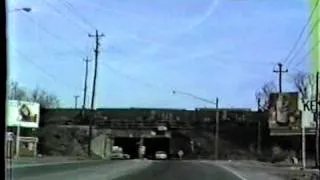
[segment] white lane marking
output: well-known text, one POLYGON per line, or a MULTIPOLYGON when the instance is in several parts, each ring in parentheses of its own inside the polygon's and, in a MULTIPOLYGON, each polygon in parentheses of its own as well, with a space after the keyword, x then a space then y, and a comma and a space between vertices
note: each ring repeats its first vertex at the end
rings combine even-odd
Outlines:
POLYGON ((107 178, 107 180, 113 180, 121 177, 130 175, 131 174, 139 172, 145 169, 150 166, 153 162, 148 160, 144 162, 144 160, 138 160, 136 161, 132 161, 136 163, 134 164, 128 165, 128 167, 124 168, 117 168, 113 171, 111 172, 107 178), (140 164, 137 164, 138 163, 140 164), (114 173, 116 174, 113 174, 114 173))
POLYGON ((233 174, 239 178, 239 179, 244 180, 248 180, 246 178, 241 175, 241 174, 234 170, 228 167, 218 164, 213 164, 220 167, 233 174))
MULTIPOLYGON (((241 175, 241 174, 234 170, 230 168, 217 163, 205 161, 201 161, 199 162, 204 163, 217 166, 231 173, 241 180, 249 180, 241 175)), ((195 163, 192 161, 188 161, 186 162, 191 162, 195 163)))

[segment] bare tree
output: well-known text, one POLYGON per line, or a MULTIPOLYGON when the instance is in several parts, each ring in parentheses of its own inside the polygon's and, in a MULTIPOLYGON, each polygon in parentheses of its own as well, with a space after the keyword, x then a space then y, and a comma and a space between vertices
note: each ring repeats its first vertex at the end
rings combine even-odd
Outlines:
POLYGON ((53 95, 42 89, 39 88, 33 89, 29 95, 29 100, 31 101, 38 102, 42 108, 54 108, 59 106, 59 101, 57 97, 58 96, 53 95))
POLYGON ((21 87, 19 85, 17 82, 10 82, 8 89, 8 99, 13 100, 13 99, 24 100, 28 100, 28 98, 27 91, 21 87))
POLYGON ((303 101, 307 98, 311 96, 312 96, 312 91, 315 87, 315 77, 311 74, 310 74, 303 72, 299 72, 294 75, 293 80, 295 86, 301 95, 302 97, 302 101, 303 101))
POLYGON ((13 100, 32 101, 37 102, 39 103, 41 108, 51 108, 58 107, 59 105, 59 99, 54 95, 49 93, 45 90, 44 89, 36 88, 30 92, 20 86, 19 85, 17 82, 12 82, 9 84, 8 93, 8 99, 13 100))
POLYGON ((260 100, 260 109, 263 110, 267 110, 269 105, 269 98, 271 93, 276 92, 276 84, 275 86, 274 82, 270 81, 270 82, 265 83, 260 90, 255 93, 257 101, 260 100))
MULTIPOLYGON (((314 75, 303 72, 299 72, 294 75, 294 84, 297 89, 301 95, 301 99, 303 103, 308 99, 316 99, 315 96, 315 92, 318 90, 315 88, 316 84, 316 78, 314 75)), ((316 140, 315 144, 316 148, 316 154, 315 158, 316 166, 320 165, 319 164, 319 123, 317 118, 316 123, 316 136, 315 140, 316 140)), ((314 117, 318 118, 316 114, 314 114, 314 117)), ((303 143, 305 143, 304 141, 303 139, 303 143)))

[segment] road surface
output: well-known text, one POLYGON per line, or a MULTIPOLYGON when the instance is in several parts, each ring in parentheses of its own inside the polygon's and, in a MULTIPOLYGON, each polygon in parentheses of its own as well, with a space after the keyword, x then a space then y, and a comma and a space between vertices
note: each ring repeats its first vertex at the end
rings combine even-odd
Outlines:
POLYGON ((29 166, 13 168, 13 179, 16 180, 174 180, 178 179, 189 180, 239 180, 268 179, 277 180, 281 179, 265 172, 263 169, 255 171, 251 168, 247 168, 241 164, 234 167, 231 166, 237 163, 230 163, 215 161, 178 161, 180 160, 164 161, 138 160, 121 160, 119 161, 100 161, 77 163, 48 165, 31 167, 29 166))
POLYGON ((182 161, 159 161, 157 162, 153 162, 152 165, 141 171, 128 175, 115 179, 118 180, 181 180, 238 180, 244 180, 240 175, 236 173, 223 168, 217 165, 201 163, 197 163, 182 161))
POLYGON ((35 166, 23 166, 17 167, 12 169, 12 180, 112 180, 122 175, 127 174, 133 173, 140 170, 148 167, 152 163, 149 161, 133 160, 121 161, 98 161, 86 162, 66 163, 56 164, 58 163, 43 165, 39 164, 35 166))

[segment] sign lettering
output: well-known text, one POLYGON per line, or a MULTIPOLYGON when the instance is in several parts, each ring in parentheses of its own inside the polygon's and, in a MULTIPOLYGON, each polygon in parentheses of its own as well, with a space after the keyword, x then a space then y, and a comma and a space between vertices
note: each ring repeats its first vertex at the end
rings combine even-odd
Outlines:
MULTIPOLYGON (((316 108, 316 104, 317 105, 315 100, 309 101, 311 100, 306 100, 308 101, 304 101, 303 104, 303 111, 310 111, 315 112, 316 108)), ((320 108, 320 100, 318 103, 318 107, 320 108)))

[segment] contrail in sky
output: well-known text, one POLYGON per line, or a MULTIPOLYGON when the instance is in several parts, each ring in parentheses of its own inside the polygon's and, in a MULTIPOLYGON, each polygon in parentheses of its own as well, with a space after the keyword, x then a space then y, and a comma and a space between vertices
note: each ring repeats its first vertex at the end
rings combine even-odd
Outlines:
MULTIPOLYGON (((173 41, 180 37, 184 34, 189 32, 206 21, 213 13, 216 8, 217 8, 219 0, 213 0, 210 5, 206 12, 205 11, 204 15, 199 18, 196 22, 192 24, 188 27, 183 29, 181 32, 177 33, 177 34, 173 41)), ((161 42, 158 46, 151 50, 151 54, 153 54, 160 51, 160 50, 168 45, 172 40, 169 40, 169 42, 161 42)))
POLYGON ((188 28, 187 27, 185 32, 184 30, 184 33, 191 31, 192 29, 200 25, 205 22, 208 18, 209 17, 210 17, 218 5, 218 0, 213 0, 210 5, 210 6, 202 17, 201 17, 193 24, 188 28))

